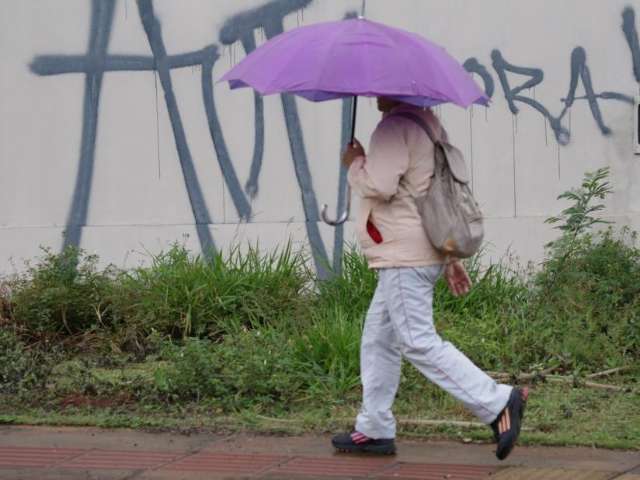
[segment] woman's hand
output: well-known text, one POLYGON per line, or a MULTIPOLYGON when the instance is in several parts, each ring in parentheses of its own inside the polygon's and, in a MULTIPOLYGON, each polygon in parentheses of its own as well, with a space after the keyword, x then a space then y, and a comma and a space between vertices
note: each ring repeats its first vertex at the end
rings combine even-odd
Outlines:
POLYGON ((343 153, 342 158, 342 162, 348 169, 357 156, 365 156, 365 152, 364 149, 358 140, 354 138, 353 143, 349 143, 343 153))
POLYGON ((472 284, 469 276, 464 266, 460 260, 455 260, 445 266, 445 278, 450 290, 454 296, 459 296, 469 293, 472 284))

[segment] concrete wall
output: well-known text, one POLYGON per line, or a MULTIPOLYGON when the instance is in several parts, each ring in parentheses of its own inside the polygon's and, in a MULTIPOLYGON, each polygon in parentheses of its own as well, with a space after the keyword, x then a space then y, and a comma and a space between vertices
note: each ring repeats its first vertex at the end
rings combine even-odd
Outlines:
MULTIPOLYGON (((334 262, 345 241, 353 241, 352 224, 335 230, 319 221, 319 206, 326 201, 334 212, 344 177, 339 168, 339 152, 348 130, 348 101, 316 103, 285 97, 256 98, 250 90, 231 90, 214 81, 255 46, 281 32, 303 24, 338 19, 363 7, 359 0, 3 0, 0 6, 0 247, 0 272, 12 271, 10 261, 37 256, 39 244, 59 249, 65 244, 77 244, 120 266, 131 266, 178 239, 197 251, 203 246, 223 248, 233 242, 252 240, 269 249, 292 237, 298 245, 314 244, 316 265, 334 262)), ((584 172, 609 164, 616 193, 608 203, 607 215, 635 228, 640 227, 640 157, 634 155, 633 104, 640 79, 640 47, 638 43, 638 0, 484 0, 367 0, 366 17, 417 32, 443 45, 471 71, 493 100, 491 108, 475 107, 467 111, 450 105, 436 109, 451 136, 467 155, 476 193, 486 213, 491 254, 499 257, 509 248, 524 261, 540 259, 544 243, 555 234, 542 220, 564 207, 555 199, 560 192, 578 184, 584 172)), ((357 134, 365 143, 379 118, 373 101, 362 100, 357 134)))

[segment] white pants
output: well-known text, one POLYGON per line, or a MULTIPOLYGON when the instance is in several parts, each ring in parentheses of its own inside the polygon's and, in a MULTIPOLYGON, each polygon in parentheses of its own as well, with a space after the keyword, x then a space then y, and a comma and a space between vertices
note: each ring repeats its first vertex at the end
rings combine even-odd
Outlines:
POLYGON ((442 340, 435 330, 433 319, 433 295, 435 283, 444 268, 438 265, 418 268, 392 268, 379 270, 379 281, 366 318, 361 344, 360 364, 363 389, 363 403, 356 422, 356 430, 372 438, 395 438, 396 424, 391 409, 399 383, 402 356, 412 363, 424 376, 457 398, 484 423, 490 424, 506 406, 512 387, 498 384, 451 344, 442 340))

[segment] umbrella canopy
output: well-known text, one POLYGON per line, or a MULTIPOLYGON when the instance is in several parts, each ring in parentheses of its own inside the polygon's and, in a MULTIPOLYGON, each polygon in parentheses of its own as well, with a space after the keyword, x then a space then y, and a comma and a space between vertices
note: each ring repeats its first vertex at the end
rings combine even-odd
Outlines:
POLYGON ((279 93, 292 93, 313 101, 322 101, 350 96, 389 97, 403 102, 425 107, 446 103, 467 107, 474 103, 487 105, 488 99, 466 70, 441 47, 418 35, 361 18, 315 24, 292 30, 279 35, 254 51, 222 77, 221 81, 228 81, 231 88, 251 87, 264 95, 279 93))

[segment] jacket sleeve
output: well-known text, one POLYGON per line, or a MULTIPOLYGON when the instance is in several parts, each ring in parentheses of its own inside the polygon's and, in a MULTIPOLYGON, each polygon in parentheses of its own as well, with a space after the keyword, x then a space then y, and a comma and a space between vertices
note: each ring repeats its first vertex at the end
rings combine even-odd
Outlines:
POLYGON ((388 201, 397 193, 400 179, 406 172, 409 166, 409 151, 404 130, 405 121, 394 118, 381 122, 372 135, 368 155, 364 157, 357 157, 352 164, 348 173, 348 180, 352 188, 363 198, 376 198, 388 201))

